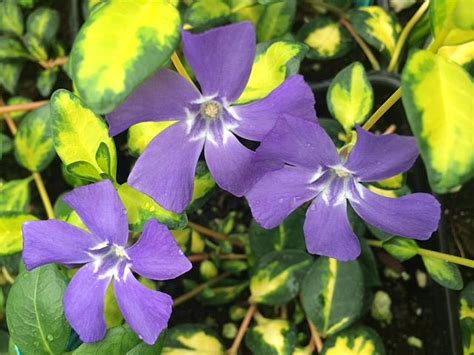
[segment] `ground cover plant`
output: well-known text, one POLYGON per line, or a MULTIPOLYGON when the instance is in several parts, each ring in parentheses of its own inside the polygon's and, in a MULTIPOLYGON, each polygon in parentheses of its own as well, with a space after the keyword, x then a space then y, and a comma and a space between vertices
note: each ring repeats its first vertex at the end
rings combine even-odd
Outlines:
POLYGON ((0 0, 0 353, 13 354, 412 354, 474 354, 473 210, 474 166, 473 132, 474 14, 467 0, 302 0, 120 0, 98 1, 0 0))

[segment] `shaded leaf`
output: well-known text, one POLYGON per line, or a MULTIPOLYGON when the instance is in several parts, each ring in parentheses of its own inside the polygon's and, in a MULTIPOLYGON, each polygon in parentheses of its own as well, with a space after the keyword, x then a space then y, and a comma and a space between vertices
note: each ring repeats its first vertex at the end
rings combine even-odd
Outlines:
POLYGON ((32 172, 40 172, 46 168, 55 157, 55 153, 52 136, 50 110, 49 106, 45 106, 37 110, 28 113, 22 121, 19 127, 16 135, 14 144, 15 150, 15 156, 19 164, 32 172))
POLYGON ((306 275, 302 285, 302 301, 303 307, 307 315, 316 327, 322 336, 326 336, 331 335, 346 328, 357 320, 361 316, 363 305, 364 292, 363 275, 358 262, 340 262, 333 258, 320 257, 314 263, 311 269, 306 275))

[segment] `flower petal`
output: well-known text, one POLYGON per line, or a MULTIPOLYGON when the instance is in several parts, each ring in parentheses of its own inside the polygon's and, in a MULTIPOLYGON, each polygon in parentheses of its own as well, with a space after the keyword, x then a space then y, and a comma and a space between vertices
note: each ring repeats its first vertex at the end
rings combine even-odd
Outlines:
POLYGON ((331 257, 343 261, 354 260, 359 256, 361 251, 359 242, 357 237, 352 230, 348 219, 347 210, 347 203, 345 198, 340 199, 338 203, 334 203, 327 201, 320 194, 312 203, 307 212, 304 227, 304 231, 307 249, 311 253, 331 257))
POLYGON ((256 44, 256 37, 255 30, 252 24, 248 22, 234 24, 215 28, 200 34, 196 34, 186 31, 182 33, 184 53, 187 60, 193 70, 205 96, 218 95, 231 103, 237 99, 243 91, 249 78, 255 54, 256 44))
POLYGON ((278 120, 275 126, 263 140, 257 151, 257 157, 259 161, 277 161, 294 165, 315 169, 326 166, 337 165, 340 161, 335 145, 330 138, 319 124, 287 115, 278 120))
POLYGON ((179 213, 185 209, 191 200, 193 191, 195 169, 204 143, 204 139, 194 139, 186 133, 187 128, 185 124, 179 122, 166 129, 163 133, 159 134, 148 146, 144 153, 140 156, 130 174, 127 182, 133 187, 152 197, 158 203, 165 208, 179 213))
POLYGON ((80 338, 83 342, 95 342, 100 340, 106 335, 106 325, 104 313, 104 298, 111 278, 98 278, 96 273, 94 273, 94 265, 91 263, 82 267, 74 276, 66 289, 64 298, 65 314, 67 319, 75 331, 79 334, 80 338))
POLYGON ((272 92, 266 98, 249 104, 237 106, 233 106, 232 109, 239 118, 239 125, 233 130, 238 136, 255 141, 261 141, 264 137, 273 127, 282 114, 286 114, 313 122, 317 121, 315 109, 315 103, 314 96, 310 88, 301 75, 294 75, 288 79, 272 92))
POLYGON ((437 230, 441 212, 439 203, 432 195, 424 193, 417 193, 397 198, 390 198, 379 195, 372 192, 360 184, 354 182, 349 198, 350 202, 355 211, 368 223, 382 230, 392 234, 422 240, 429 239, 433 232, 437 230))
POLYGON ((155 343, 159 335, 166 327, 172 311, 173 299, 165 293, 151 290, 140 284, 130 271, 124 280, 114 280, 114 288, 117 302, 125 319, 130 326, 140 337, 146 343, 151 345, 155 343))
POLYGON ((131 268, 140 275, 155 280, 164 280, 173 279, 187 272, 192 268, 192 264, 183 253, 176 241, 166 226, 159 223, 155 220, 150 220, 145 226, 142 234, 138 242, 128 249, 127 252, 132 261, 131 268))
POLYGON ((163 69, 145 82, 126 99, 126 101, 106 117, 110 127, 110 135, 115 136, 128 128, 132 125, 142 122, 155 121, 165 121, 178 120, 186 118, 186 108, 190 108, 190 103, 200 98, 200 94, 193 85, 176 72, 168 69, 163 69))
POLYGON ((128 239, 128 223, 126 210, 121 201, 118 194, 110 180, 105 180, 100 182, 77 188, 63 196, 63 201, 76 211, 89 230, 102 240, 106 240, 120 246, 124 246, 128 239))
POLYGON ((315 174, 313 170, 302 168, 289 166, 285 166, 279 170, 270 172, 263 176, 252 188, 246 195, 248 201, 254 218, 259 224, 265 228, 273 228, 277 226, 296 209, 304 203, 314 198, 320 192, 319 185, 312 184, 315 174))
POLYGON ((366 131, 360 127, 356 127, 357 131, 357 142, 348 159, 344 166, 351 171, 361 181, 377 181, 392 177, 408 170, 414 163, 419 155, 419 151, 414 137, 395 135, 396 134, 384 135, 376 135, 366 131))
POLYGON ((52 263, 67 264, 81 264, 89 262, 92 258, 88 251, 102 241, 99 238, 65 222, 57 220, 48 220, 46 221, 36 221, 23 224, 23 235, 24 243, 23 258, 27 269, 31 270, 39 266, 52 263))
POLYGON ((229 131, 225 131, 222 137, 217 138, 213 141, 207 139, 204 150, 207 165, 216 183, 223 189, 239 197, 246 193, 256 180, 256 171, 252 165, 255 153, 242 145, 234 135, 229 131))

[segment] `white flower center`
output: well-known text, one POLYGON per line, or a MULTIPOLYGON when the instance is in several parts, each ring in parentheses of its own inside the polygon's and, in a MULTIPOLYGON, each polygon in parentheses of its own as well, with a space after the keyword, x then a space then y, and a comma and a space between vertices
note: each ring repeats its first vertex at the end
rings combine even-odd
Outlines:
POLYGON ((200 109, 201 116, 207 119, 213 120, 221 117, 222 111, 222 105, 218 102, 214 100, 210 100, 201 104, 200 109))

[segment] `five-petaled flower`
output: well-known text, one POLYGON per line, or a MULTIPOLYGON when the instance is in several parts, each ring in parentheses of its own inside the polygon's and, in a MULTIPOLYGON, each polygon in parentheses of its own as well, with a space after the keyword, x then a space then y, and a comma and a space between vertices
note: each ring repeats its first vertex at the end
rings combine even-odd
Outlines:
POLYGON ((254 27, 250 23, 244 22, 213 29, 197 35, 183 30, 182 38, 185 57, 193 70, 200 85, 202 94, 190 83, 175 72, 167 69, 162 70, 136 90, 119 108, 107 116, 111 135, 116 135, 136 123, 148 121, 178 121, 154 139, 138 160, 128 179, 129 184, 150 196, 165 208, 178 212, 184 210, 191 200, 196 166, 202 150, 212 175, 219 186, 237 196, 242 196, 256 180, 258 172, 252 163, 255 153, 240 143, 237 136, 258 142, 268 133, 281 114, 290 113, 309 120, 315 120, 314 99, 311 90, 300 75, 291 76, 265 98, 248 104, 233 105, 246 87, 251 71, 256 49, 256 39, 254 27))
POLYGON ((134 331, 148 344, 153 344, 161 332, 166 328, 171 312, 173 301, 169 295, 146 288, 134 277, 133 272, 150 279, 159 280, 173 279, 186 272, 191 268, 191 264, 179 247, 168 229, 154 220, 149 221, 146 225, 139 241, 131 247, 126 247, 129 231, 126 211, 111 182, 108 180, 76 189, 66 195, 63 200, 77 212, 89 231, 85 231, 60 220, 50 220, 25 223, 23 227, 24 243, 23 259, 28 270, 50 263, 58 263, 70 266, 85 264, 72 279, 65 292, 64 304, 66 317, 83 342, 93 342, 101 340, 105 336, 106 328, 104 313, 104 300, 105 294, 112 280, 117 301, 125 319, 134 331))
POLYGON ((288 116, 278 121, 257 150, 257 160, 273 164, 273 169, 265 175, 246 195, 254 217, 264 228, 275 228, 293 211, 306 202, 312 200, 306 214, 304 229, 307 248, 310 253, 324 255, 345 261, 357 258, 361 251, 358 239, 352 230, 347 213, 347 199, 358 215, 368 223, 382 230, 395 235, 424 240, 428 239, 437 228, 440 216, 440 204, 431 194, 417 193, 397 198, 384 197, 369 190, 361 183, 377 181, 392 177, 408 170, 413 164, 419 154, 415 139, 411 137, 395 135, 387 135, 377 136, 357 127, 357 142, 348 158, 339 155, 334 144, 325 132, 318 124, 288 116))

